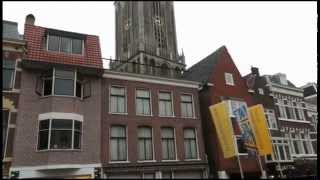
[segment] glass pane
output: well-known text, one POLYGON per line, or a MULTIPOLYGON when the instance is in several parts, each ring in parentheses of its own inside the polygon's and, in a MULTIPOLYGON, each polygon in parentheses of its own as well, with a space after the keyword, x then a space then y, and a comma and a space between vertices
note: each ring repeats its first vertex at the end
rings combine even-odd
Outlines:
POLYGON ((159 99, 167 100, 171 100, 171 93, 164 92, 160 92, 159 95, 159 99))
POLYGON ((168 159, 169 158, 168 155, 168 142, 166 140, 162 140, 162 158, 164 159, 168 159))
POLYGON ((149 160, 153 159, 152 143, 151 139, 147 140, 146 141, 146 159, 149 160))
POLYGON ((2 61, 3 63, 2 67, 3 65, 3 69, 15 69, 15 60, 4 60, 2 61))
POLYGON ((139 114, 143 114, 143 107, 142 100, 141 99, 137 99, 136 108, 137 113, 139 114))
POLYGON ((174 137, 174 133, 172 128, 162 128, 161 131, 162 138, 173 138, 174 137))
POLYGON ((149 91, 147 90, 137 90, 137 97, 140 97, 149 98, 149 91))
POLYGON ((173 114, 172 110, 172 106, 171 102, 165 102, 165 110, 166 114, 164 115, 168 116, 172 116, 173 114))
POLYGON ((61 47, 60 51, 63 52, 71 53, 71 40, 70 38, 62 37, 61 38, 61 47))
POLYGON ((174 140, 170 140, 168 144, 169 146, 168 145, 169 153, 169 159, 175 159, 175 153, 174 140))
POLYGON ((70 130, 51 130, 50 148, 53 149, 71 149, 72 137, 72 131, 70 130))
POLYGON ((44 131, 39 131, 38 144, 38 150, 48 149, 46 148, 48 148, 48 132, 50 131, 46 130, 44 131))
POLYGON ((81 89, 82 86, 80 82, 76 82, 76 96, 81 98, 81 94, 82 88, 81 89))
POLYGON ((126 137, 125 128, 121 126, 113 126, 111 129, 111 137, 126 137))
POLYGON ((72 39, 72 53, 75 54, 82 54, 82 40, 74 39, 72 39))
POLYGON ((189 142, 190 141, 186 140, 184 142, 185 153, 185 157, 186 159, 190 159, 191 154, 189 146, 189 142))
POLYGON ((48 50, 55 51, 59 51, 59 37, 57 36, 49 35, 48 44, 48 50))
POLYGON ((52 93, 52 79, 46 79, 48 80, 44 80, 44 96, 49 95, 53 94, 52 93))
POLYGON ((72 129, 72 122, 74 121, 70 120, 54 119, 52 120, 51 129, 72 129))
POLYGON ((113 112, 117 112, 117 97, 111 97, 110 102, 110 108, 111 106, 110 111, 113 112))
POLYGON ((111 87, 111 94, 114 95, 123 95, 124 97, 125 93, 125 88, 119 87, 111 87))
POLYGON ((126 141, 127 140, 123 139, 118 140, 120 141, 119 144, 119 154, 120 152, 119 156, 119 160, 126 160, 127 153, 126 150, 126 141))
POLYGON ((39 124, 39 130, 49 129, 49 120, 41 120, 39 124))
POLYGON ((144 147, 145 143, 144 145, 144 140, 139 140, 138 145, 138 152, 139 160, 145 160, 145 151, 144 147))
POLYGON ((192 117, 193 116, 193 112, 192 105, 193 104, 189 103, 187 105, 187 117, 192 117))
POLYGON ((55 72, 56 79, 58 76, 58 78, 67 79, 72 79, 73 81, 74 77, 74 71, 69 71, 56 69, 55 72))
POLYGON ((280 159, 281 160, 285 160, 285 159, 284 153, 283 146, 277 146, 279 147, 280 159))
POLYGON ((7 141, 6 148, 6 152, 5 157, 12 157, 13 151, 13 143, 15 132, 15 128, 9 128, 8 136, 7 141))
POLYGON ((117 145, 117 140, 115 139, 111 139, 110 146, 110 150, 111 160, 118 160, 118 152, 117 154, 118 150, 117 145))
POLYGON ((76 130, 81 132, 82 130, 82 126, 81 125, 82 123, 78 121, 74 121, 75 124, 74 125, 75 130, 76 130))
POLYGON ((140 138, 144 138, 142 137, 147 138, 151 138, 151 128, 145 127, 140 127, 138 131, 138 137, 140 138))
POLYGON ((3 151, 2 155, 2 157, 5 150, 6 140, 7 138, 8 124, 9 111, 7 110, 3 110, 2 113, 3 113, 2 118, 2 125, 3 131, 2 129, 3 133, 2 131, 3 136, 2 143, 2 153, 3 151))
POLYGON ((150 113, 150 104, 149 100, 144 100, 143 102, 143 106, 144 112, 143 113, 147 115, 151 114, 150 113))
POLYGON ((194 129, 185 129, 184 132, 184 138, 195 138, 195 134, 194 129))
POLYGON ((159 115, 164 116, 165 114, 165 102, 161 101, 159 103, 159 115))
POLYGON ((74 135, 74 149, 80 149, 81 147, 81 133, 80 132, 76 132, 75 130, 74 135))
POLYGON ((192 99, 191 95, 181 95, 181 101, 186 102, 192 102, 192 99))
POLYGON ((14 70, 4 69, 3 70, 3 87, 1 88, 6 89, 12 88, 12 82, 14 70))
POLYGON ((118 102, 117 106, 118 104, 118 111, 116 112, 123 113, 125 112, 125 99, 122 97, 117 97, 118 102))
POLYGON ((194 159, 195 159, 197 155, 195 154, 197 154, 196 141, 195 140, 191 140, 190 144, 191 142, 190 146, 191 145, 190 149, 191 147, 191 158, 194 159))
POLYGON ((73 96, 74 94, 74 82, 73 80, 69 80, 61 79, 56 78, 55 81, 55 87, 54 92, 55 90, 55 95, 66 95, 73 96))

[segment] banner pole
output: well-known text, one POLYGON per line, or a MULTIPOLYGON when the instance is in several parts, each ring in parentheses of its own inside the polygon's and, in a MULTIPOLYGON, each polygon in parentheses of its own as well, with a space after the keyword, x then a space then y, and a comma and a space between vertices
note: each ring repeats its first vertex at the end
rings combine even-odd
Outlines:
POLYGON ((240 171, 241 179, 245 178, 243 177, 243 173, 241 164, 240 159, 238 148, 237 141, 235 134, 233 132, 234 142, 235 144, 234 145, 236 149, 237 159, 240 171))
POLYGON ((259 153, 256 153, 257 156, 256 156, 258 160, 261 172, 262 176, 261 174, 261 179, 266 179, 266 174, 264 170, 263 169, 261 161, 261 157, 260 157, 259 153))

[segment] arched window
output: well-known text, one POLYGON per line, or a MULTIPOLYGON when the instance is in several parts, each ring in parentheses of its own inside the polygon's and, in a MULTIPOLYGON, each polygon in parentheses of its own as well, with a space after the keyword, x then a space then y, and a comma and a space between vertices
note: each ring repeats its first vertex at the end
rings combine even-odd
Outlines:
POLYGON ((164 76, 169 76, 169 66, 165 63, 161 65, 161 75, 164 76))

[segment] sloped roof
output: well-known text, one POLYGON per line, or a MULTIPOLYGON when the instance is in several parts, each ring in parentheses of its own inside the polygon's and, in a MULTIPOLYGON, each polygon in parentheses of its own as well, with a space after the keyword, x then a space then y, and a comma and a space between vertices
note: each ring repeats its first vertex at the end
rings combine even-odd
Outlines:
POLYGON ((215 68, 214 68, 218 61, 221 53, 225 48, 227 47, 223 46, 221 47, 206 57, 191 67, 187 69, 187 71, 183 73, 183 74, 182 78, 185 79, 199 82, 203 83, 208 82, 210 76, 213 72, 215 68))
POLYGON ((286 86, 290 87, 297 88, 291 81, 287 80, 288 85, 281 84, 280 79, 276 76, 278 75, 270 75, 272 76, 268 76, 270 77, 270 81, 275 84, 281 85, 282 86, 286 86))
POLYGON ((20 34, 19 36, 18 29, 18 24, 15 22, 7 21, 3 20, 3 39, 19 40, 23 40, 22 36, 20 34))

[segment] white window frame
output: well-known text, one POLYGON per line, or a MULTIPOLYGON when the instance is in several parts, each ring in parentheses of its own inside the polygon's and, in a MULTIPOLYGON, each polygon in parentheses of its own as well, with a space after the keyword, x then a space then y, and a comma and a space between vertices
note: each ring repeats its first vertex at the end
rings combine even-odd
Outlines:
POLYGON ((5 143, 4 152, 2 152, 3 154, 3 162, 6 162, 11 161, 12 157, 6 157, 7 149, 9 134, 10 128, 15 128, 15 125, 11 125, 11 115, 12 111, 10 109, 6 108, 2 108, 2 111, 6 110, 7 112, 8 110, 8 118, 7 129, 5 143))
POLYGON ((59 50, 57 51, 49 50, 48 48, 49 42, 49 38, 50 34, 48 33, 46 37, 46 51, 51 52, 53 52, 69 55, 83 56, 84 54, 84 40, 82 39, 73 38, 65 36, 59 35, 50 35, 53 36, 57 36, 59 40, 59 50), (71 39, 71 51, 70 53, 64 52, 61 51, 61 40, 62 36, 63 38, 67 38, 71 39), (73 53, 72 50, 73 47, 72 46, 73 43, 72 42, 73 39, 80 40, 81 42, 81 54, 73 53))
POLYGON ((109 144, 108 148, 109 146, 108 150, 109 154, 108 158, 109 156, 108 160, 109 158, 109 164, 124 163, 130 163, 128 153, 129 146, 128 141, 129 136, 128 135, 128 130, 127 125, 117 124, 111 124, 109 127, 109 132, 108 143, 109 141, 108 146, 109 144), (123 126, 125 128, 126 132, 126 159, 128 160, 124 161, 117 161, 111 160, 111 148, 110 150, 111 144, 111 130, 112 126, 123 126))
POLYGON ((125 86, 113 84, 110 84, 109 87, 109 114, 124 115, 128 115, 127 104, 127 87, 125 86), (125 96, 125 105, 124 109, 125 107, 125 112, 121 113, 122 112, 112 112, 111 109, 111 88, 113 87, 120 88, 124 88, 125 96))
POLYGON ((59 114, 61 116, 65 116, 63 117, 52 117, 52 116, 51 113, 46 113, 41 115, 43 115, 42 119, 40 114, 39 117, 37 125, 37 141, 35 149, 36 149, 36 152, 40 152, 55 151, 83 151, 83 122, 84 124, 83 120, 82 115, 80 119, 77 118, 71 119, 69 115, 67 114, 73 114, 71 113, 56 113, 59 114), (68 120, 72 121, 72 136, 71 149, 50 149, 51 135, 51 128, 52 120, 55 120, 53 119, 58 119, 68 120), (44 120, 49 120, 48 138, 48 142, 47 149, 40 150, 38 149, 39 143, 39 126, 41 121, 43 121, 44 120), (74 149, 74 127, 75 121, 81 122, 81 144, 80 149, 74 149), (48 116, 48 118, 43 117, 45 116, 48 116), (49 117, 50 115, 51 117, 49 117))
POLYGON ((158 90, 158 116, 161 117, 175 117, 174 106, 174 105, 173 98, 174 100, 173 92, 169 90, 158 90), (166 93, 170 93, 171 95, 171 105, 172 109, 171 107, 172 112, 172 116, 160 115, 160 94, 161 92, 166 93))
POLYGON ((194 98, 192 93, 181 93, 180 96, 180 100, 179 98, 180 102, 180 108, 181 118, 185 118, 190 119, 190 118, 195 119, 196 118, 195 113, 196 115, 195 110, 194 103, 195 105, 194 101, 194 98), (181 102, 181 96, 184 96, 182 95, 187 95, 191 96, 192 104, 192 116, 191 117, 185 116, 182 115, 181 102))
POLYGON ((264 91, 263 88, 258 88, 258 91, 260 95, 264 95, 264 91))
POLYGON ((226 85, 234 86, 235 85, 233 75, 234 74, 225 72, 224 77, 225 77, 225 81, 226 85))
POLYGON ((137 108, 135 106, 136 115, 141 116, 151 116, 151 117, 153 116, 152 105, 152 93, 150 89, 144 88, 136 88, 135 91, 135 104, 137 107, 137 91, 140 90, 148 91, 149 93, 149 102, 150 114, 140 114, 137 112, 137 108))
POLYGON ((269 128, 267 129, 276 130, 278 129, 278 125, 276 120, 276 116, 274 110, 272 109, 265 108, 265 114, 267 117, 268 124, 271 125, 267 127, 269 128), (273 118, 271 121, 270 119, 270 115, 274 117, 273 118), (272 123, 274 123, 276 127, 272 127, 272 123))
POLYGON ((15 82, 17 70, 17 61, 18 61, 17 59, 13 60, 10 60, 5 58, 2 60, 11 61, 15 61, 14 70, 14 71, 11 81, 11 86, 13 86, 8 89, 2 90, 4 92, 10 92, 14 91, 15 87, 15 82))
POLYGON ((272 149, 273 151, 271 155, 271 160, 268 160, 266 155, 265 157, 266 163, 275 162, 293 162, 292 155, 292 153, 290 145, 290 140, 288 138, 276 137, 272 137, 272 149), (282 149, 284 153, 284 160, 280 159, 280 152, 279 148, 283 148, 282 149), (289 156, 287 153, 285 149, 285 147, 288 147, 289 152, 289 156), (280 143, 278 142, 279 140, 281 141, 280 143))
POLYGON ((190 159, 186 159, 184 155, 184 161, 196 161, 201 160, 200 157, 199 153, 199 149, 198 146, 199 148, 198 141, 197 132, 197 128, 193 127, 185 127, 184 129, 183 127, 183 132, 184 134, 184 130, 187 129, 193 129, 195 133, 195 139, 196 143, 195 141, 196 149, 196 154, 197 152, 196 157, 197 158, 190 159))
POLYGON ((152 138, 151 136, 152 150, 152 154, 153 152, 152 157, 153 157, 152 160, 139 160, 139 158, 136 159, 138 159, 137 161, 138 163, 151 162, 156 162, 155 156, 154 143, 154 131, 152 126, 143 126, 142 124, 142 126, 138 126, 138 130, 139 128, 140 127, 147 127, 151 129, 151 134, 152 138))
MULTIPOLYGON (((174 162, 179 161, 177 152, 177 148, 176 141, 177 141, 176 138, 176 131, 175 127, 163 126, 164 127, 160 127, 161 134, 160 132, 161 138, 160 136, 161 140, 161 150, 162 150, 162 133, 161 128, 172 128, 174 133, 174 141, 175 155, 175 159, 170 160, 166 160, 162 159, 162 157, 163 159, 162 154, 161 155, 161 162, 174 162)), ((163 153, 162 151, 160 152, 163 153)))

